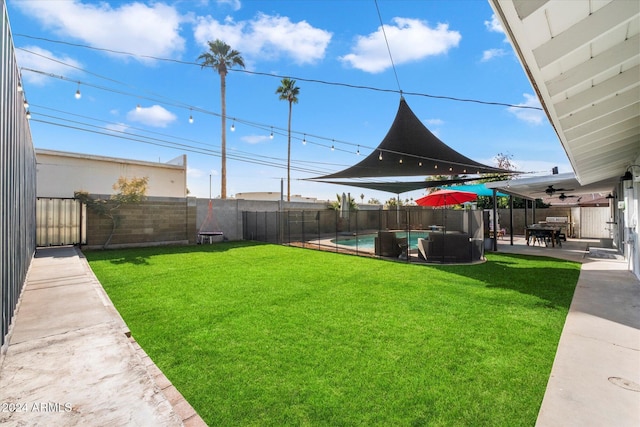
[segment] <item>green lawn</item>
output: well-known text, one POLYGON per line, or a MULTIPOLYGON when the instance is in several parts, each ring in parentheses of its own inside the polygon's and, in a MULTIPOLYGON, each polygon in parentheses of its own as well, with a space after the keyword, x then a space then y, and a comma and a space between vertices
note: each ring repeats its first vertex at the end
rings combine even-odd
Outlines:
POLYGON ((426 266, 250 242, 236 242, 211 245, 85 252, 90 265, 132 331, 133 336, 210 426, 281 426, 285 425, 346 426, 362 425, 497 426, 534 425, 581 265, 554 259, 489 253, 485 264, 466 266, 426 266))

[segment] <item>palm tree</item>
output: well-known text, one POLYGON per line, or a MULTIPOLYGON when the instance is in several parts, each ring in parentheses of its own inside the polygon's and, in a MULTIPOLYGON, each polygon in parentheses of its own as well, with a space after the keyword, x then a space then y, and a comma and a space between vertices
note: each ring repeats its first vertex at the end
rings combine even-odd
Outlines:
POLYGON ((288 128, 288 147, 287 170, 287 201, 290 202, 290 169, 291 147, 291 128, 292 106, 293 103, 298 103, 298 97, 300 88, 295 86, 296 81, 289 78, 283 78, 281 81, 281 86, 276 89, 276 94, 279 94, 279 100, 287 100, 289 103, 288 128))
POLYGON ((245 67, 244 61, 240 53, 236 50, 232 50, 231 47, 221 40, 217 39, 214 42, 208 41, 209 51, 201 54, 198 58, 201 63, 201 68, 210 67, 216 70, 220 76, 221 86, 221 198, 226 200, 226 77, 229 68, 236 66, 245 67))

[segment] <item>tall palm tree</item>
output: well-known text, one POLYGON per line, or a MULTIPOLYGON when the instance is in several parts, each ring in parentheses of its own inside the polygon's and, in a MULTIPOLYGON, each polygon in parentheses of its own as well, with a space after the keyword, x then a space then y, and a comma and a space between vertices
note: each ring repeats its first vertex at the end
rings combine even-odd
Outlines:
POLYGON ((198 58, 201 63, 201 68, 211 67, 218 72, 220 76, 221 86, 221 198, 226 200, 226 77, 229 68, 236 66, 245 67, 244 61, 239 51, 230 49, 232 48, 221 40, 217 39, 214 42, 208 41, 209 51, 201 54, 198 58))
POLYGON ((290 169, 291 147, 291 128, 292 106, 293 103, 298 103, 298 97, 300 88, 295 86, 296 81, 289 78, 283 78, 281 81, 281 86, 276 89, 276 94, 279 94, 279 100, 287 100, 289 103, 288 128, 288 147, 287 170, 287 201, 290 202, 290 169))

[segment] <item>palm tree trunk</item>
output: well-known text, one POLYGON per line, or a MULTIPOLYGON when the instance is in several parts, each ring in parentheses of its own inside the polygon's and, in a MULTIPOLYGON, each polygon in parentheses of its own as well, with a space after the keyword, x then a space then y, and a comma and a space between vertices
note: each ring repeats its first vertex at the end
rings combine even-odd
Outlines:
POLYGON ((221 152, 221 199, 227 199, 226 190, 226 183, 227 179, 226 172, 226 101, 226 73, 220 73, 221 81, 221 152))
POLYGON ((288 150, 287 173, 287 201, 290 202, 290 197, 291 193, 290 188, 290 169, 291 147, 291 126, 292 106, 292 102, 293 101, 289 100, 289 106, 288 129, 288 150))

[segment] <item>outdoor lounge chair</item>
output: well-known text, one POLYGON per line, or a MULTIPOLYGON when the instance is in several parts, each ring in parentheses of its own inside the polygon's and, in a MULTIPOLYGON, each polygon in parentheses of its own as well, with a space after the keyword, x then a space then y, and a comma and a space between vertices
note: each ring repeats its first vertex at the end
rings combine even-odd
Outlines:
MULTIPOLYGON (((387 231, 379 231, 378 234, 374 241, 375 249, 375 254, 379 256, 390 257, 396 257, 400 256, 403 252, 403 242, 397 238, 395 232, 387 231)), ((404 239, 404 245, 406 248, 406 239, 404 239)))

